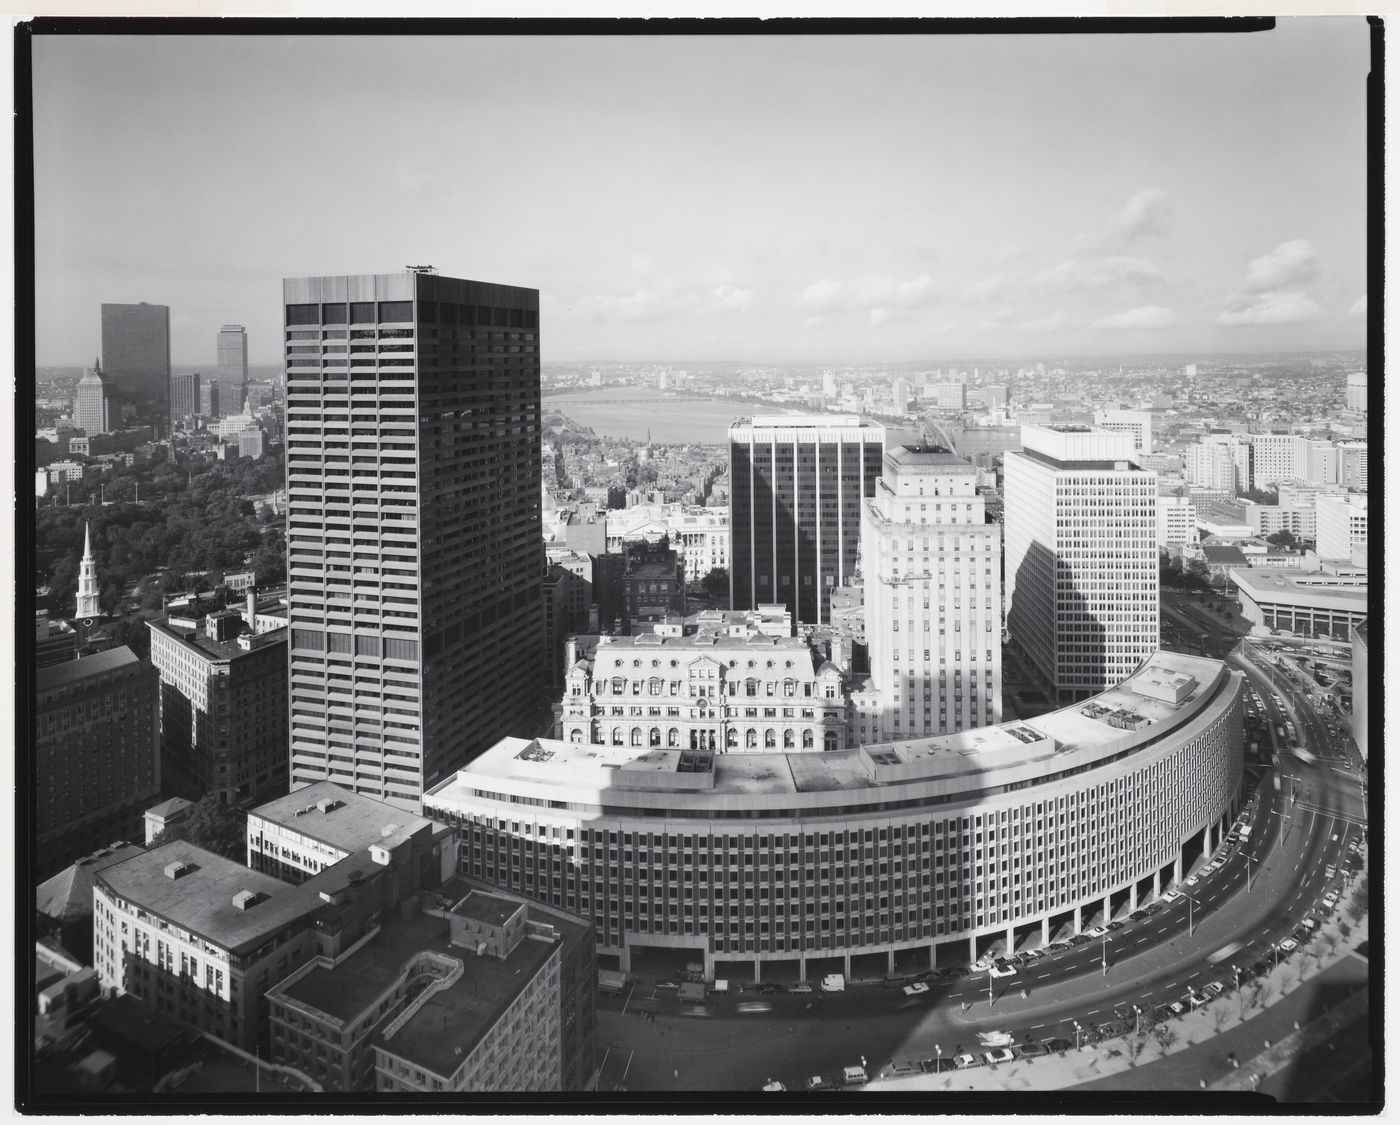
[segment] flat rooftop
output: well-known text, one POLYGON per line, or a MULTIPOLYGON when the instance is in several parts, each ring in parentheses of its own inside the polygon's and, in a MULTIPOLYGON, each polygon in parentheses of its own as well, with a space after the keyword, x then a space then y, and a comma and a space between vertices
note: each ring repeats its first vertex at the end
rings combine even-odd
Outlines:
POLYGON ((1337 609, 1363 613, 1370 602, 1367 575, 1337 575, 1302 573, 1292 568, 1254 567, 1230 571, 1232 581, 1257 602, 1337 609))
POLYGON ((114 893, 133 904, 233 950, 293 921, 307 910, 302 896, 289 896, 292 885, 188 843, 175 841, 114 864, 96 874, 97 880, 110 886, 114 893), (271 896, 246 911, 233 907, 233 897, 244 890, 271 896), (178 860, 192 865, 192 870, 175 879, 167 876, 164 868, 178 860))
POLYGON ((1124 737, 1173 720, 1207 696, 1229 672, 1221 661, 1160 650, 1126 681, 1088 700, 1042 716, 935 737, 871 744, 833 752, 715 754, 665 749, 579 744, 547 739, 505 738, 425 796, 426 804, 450 808, 477 788, 493 790, 492 781, 511 779, 532 784, 556 785, 584 796, 619 790, 697 792, 705 795, 780 794, 863 789, 886 784, 960 776, 1014 767, 1074 752, 1117 746, 1124 737))
POLYGON ((130 648, 124 645, 88 656, 40 668, 36 672, 36 690, 42 692, 75 683, 109 671, 139 666, 140 662, 130 648))
POLYGON ((349 790, 329 781, 318 781, 256 807, 249 815, 280 825, 347 853, 360 851, 389 838, 398 839, 434 822, 413 813, 349 790), (317 805, 325 800, 340 803, 324 813, 317 805))

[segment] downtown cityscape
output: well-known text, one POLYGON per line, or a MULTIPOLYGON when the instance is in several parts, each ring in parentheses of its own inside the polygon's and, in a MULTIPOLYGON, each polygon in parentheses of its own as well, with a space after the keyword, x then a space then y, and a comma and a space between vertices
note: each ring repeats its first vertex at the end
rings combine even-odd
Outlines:
POLYGON ((1379 361, 1368 335, 1366 21, 1335 16, 1152 34, 654 35, 269 35, 30 28, 20 34, 33 90, 34 270, 32 505, 17 692, 33 750, 20 768, 21 884, 34 973, 17 989, 33 1038, 19 1108, 186 1112, 222 1099, 311 1112, 543 1095, 583 1112, 636 1100, 790 1112, 930 1112, 1054 1104, 1161 1112, 1162 1096, 1247 1112, 1381 1104, 1380 972, 1372 966, 1370 737, 1382 727, 1370 663, 1368 452, 1379 411, 1379 361))

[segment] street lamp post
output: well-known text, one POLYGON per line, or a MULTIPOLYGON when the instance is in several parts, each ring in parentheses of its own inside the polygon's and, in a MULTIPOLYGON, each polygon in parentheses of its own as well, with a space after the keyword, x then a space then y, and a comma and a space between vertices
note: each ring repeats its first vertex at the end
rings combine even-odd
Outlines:
POLYGON ((1102 935, 1101 957, 1102 971, 1105 978, 1108 970, 1108 966, 1106 953, 1107 943, 1109 939, 1107 934, 1102 935))
POLYGON ((989 1007, 994 1004, 994 979, 992 975, 992 968, 989 964, 988 971, 988 985, 989 1007))
POLYGON ((1279 949, 1277 943, 1271 942, 1271 946, 1274 956, 1274 969, 1277 970, 1278 966, 1278 959, 1279 949))
POLYGON ((936 1056, 936 1074, 941 1073, 941 1044, 935 1044, 936 1056))
POLYGON ((1257 861, 1257 857, 1246 851, 1244 854, 1247 861, 1247 891, 1252 894, 1252 881, 1253 863, 1257 861))
POLYGON ((1081 1026, 1077 1019, 1073 1024, 1075 1032, 1075 1044, 1076 1052, 1080 1047, 1081 1026))
POLYGON ((1188 936, 1194 936, 1194 896, 1183 892, 1183 896, 1187 898, 1188 902, 1188 936))
POLYGON ((1133 1008, 1135 1019, 1134 1035, 1141 1034, 1141 1022, 1142 1008, 1138 1005, 1134 1003, 1133 1008))

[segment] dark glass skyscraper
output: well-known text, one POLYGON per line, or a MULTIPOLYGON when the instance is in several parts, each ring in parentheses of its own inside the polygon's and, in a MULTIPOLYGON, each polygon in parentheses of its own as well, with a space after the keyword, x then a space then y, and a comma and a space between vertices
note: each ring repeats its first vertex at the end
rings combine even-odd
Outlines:
POLYGON ((737 422, 730 427, 731 479, 731 606, 748 610, 759 604, 784 603, 799 622, 810 624, 829 623, 830 590, 854 575, 858 557, 863 501, 873 495, 882 468, 884 428, 853 416, 778 415, 737 422))
POLYGON ((544 704, 538 291, 413 272, 284 280, 286 355, 291 785, 324 779, 414 809, 424 790, 506 735, 528 735, 544 704))
POLYGON ((228 324, 220 326, 217 338, 217 375, 211 380, 220 388, 215 401, 224 413, 233 414, 241 410, 247 394, 247 347, 246 330, 242 325, 228 324))
POLYGON ((170 375, 169 307, 144 303, 136 304, 103 304, 101 308, 102 328, 102 365, 109 392, 116 399, 109 424, 117 429, 119 415, 128 408, 141 420, 164 424, 170 416, 171 394, 170 375))

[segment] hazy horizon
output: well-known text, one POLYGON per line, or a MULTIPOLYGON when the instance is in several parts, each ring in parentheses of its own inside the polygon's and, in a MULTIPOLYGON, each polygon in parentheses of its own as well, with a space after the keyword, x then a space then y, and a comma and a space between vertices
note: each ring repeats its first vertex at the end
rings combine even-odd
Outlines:
POLYGON ((934 355, 986 357, 1358 350, 1365 344, 1367 22, 1360 17, 1281 18, 1273 31, 1244 34, 741 36, 602 36, 39 35, 34 40, 36 361, 45 366, 82 366, 100 351, 100 303, 144 301, 171 306, 172 359, 182 365, 212 364, 219 324, 246 324, 251 364, 280 362, 282 277, 392 271, 427 261, 446 274, 540 289, 545 362, 919 363, 934 355))

